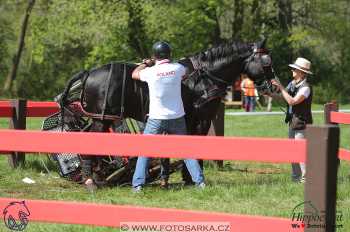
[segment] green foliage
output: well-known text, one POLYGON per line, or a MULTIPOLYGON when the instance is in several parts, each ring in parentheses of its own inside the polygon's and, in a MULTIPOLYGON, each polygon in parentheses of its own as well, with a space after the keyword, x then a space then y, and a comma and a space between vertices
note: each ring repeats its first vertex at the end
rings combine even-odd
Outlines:
MULTIPOLYGON (((15 31, 18 25, 11 19, 18 16, 16 12, 21 10, 22 4, 19 3, 15 4, 9 0, 1 0, 0 3, 0 83, 2 83, 0 86, 4 86, 3 85, 5 78, 9 71, 12 60, 12 52, 17 42, 17 36, 15 31)), ((2 94, 2 87, 0 90, 0 97, 2 94)))
MULTIPOLYGON (((175 59, 192 54, 229 39, 238 39, 250 42, 259 40, 262 35, 268 38, 268 46, 272 54, 275 71, 284 84, 292 78, 288 65, 299 56, 304 56, 312 61, 312 69, 315 74, 310 80, 316 87, 316 101, 328 101, 327 96, 342 102, 350 101, 350 85, 344 84, 350 82, 350 33, 350 23, 349 16, 350 2, 345 0, 307 0, 303 1, 279 0, 199 0, 195 1, 179 0, 174 1, 122 0, 92 0, 80 1, 62 0, 58 1, 38 0, 30 18, 25 47, 15 85, 17 89, 15 96, 37 99, 51 99, 62 90, 67 80, 75 73, 83 69, 89 69, 113 61, 139 62, 143 58, 150 56, 151 45, 157 40, 166 40, 172 44, 175 59), (322 95, 322 91, 328 92, 322 95)), ((3 82, 11 66, 11 60, 16 48, 20 25, 26 1, 1 0, 0 5, 0 82, 3 82)), ((0 95, 7 95, 10 93, 0 93, 0 95)))
POLYGON ((150 37, 152 42, 159 40, 169 41, 172 45, 174 52, 174 57, 181 57, 205 49, 211 43, 210 38, 210 33, 214 28, 215 22, 205 13, 212 1, 189 1, 183 0, 176 4, 171 3, 162 5, 156 4, 151 4, 147 7, 145 7, 146 14, 148 15, 145 20, 147 25, 146 30, 150 37))
MULTIPOLYGON (((7 72, 7 68, 5 56, 6 58, 9 54, 7 42, 8 40, 6 31, 9 31, 9 28, 4 29, 6 30, 0 30, 0 65, 1 63, 0 70, 0 79, 1 83, 3 81, 1 77, 3 77, 7 72)), ((5 19, 0 16, 0 24, 5 26, 3 26, 4 28, 8 23, 5 19)))

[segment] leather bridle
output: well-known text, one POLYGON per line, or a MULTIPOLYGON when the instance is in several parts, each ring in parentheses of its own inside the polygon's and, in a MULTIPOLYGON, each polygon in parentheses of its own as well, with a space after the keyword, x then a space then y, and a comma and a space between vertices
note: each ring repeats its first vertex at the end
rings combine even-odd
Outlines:
POLYGON ((272 66, 272 62, 271 58, 267 49, 261 48, 254 48, 253 53, 246 59, 246 63, 242 72, 243 73, 247 73, 248 68, 250 63, 254 60, 256 56, 259 56, 260 68, 262 69, 260 70, 263 74, 263 81, 259 82, 255 82, 255 87, 259 92, 267 90, 271 91, 272 87, 272 85, 270 81, 272 78, 276 78, 276 76, 272 66))

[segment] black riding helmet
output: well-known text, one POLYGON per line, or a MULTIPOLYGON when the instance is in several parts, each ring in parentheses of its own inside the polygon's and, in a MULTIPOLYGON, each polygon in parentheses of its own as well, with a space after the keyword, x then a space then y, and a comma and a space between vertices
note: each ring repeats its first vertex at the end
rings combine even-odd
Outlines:
POLYGON ((152 48, 154 57, 157 59, 169 59, 171 54, 171 49, 170 45, 166 42, 162 41, 159 41, 154 44, 152 48))

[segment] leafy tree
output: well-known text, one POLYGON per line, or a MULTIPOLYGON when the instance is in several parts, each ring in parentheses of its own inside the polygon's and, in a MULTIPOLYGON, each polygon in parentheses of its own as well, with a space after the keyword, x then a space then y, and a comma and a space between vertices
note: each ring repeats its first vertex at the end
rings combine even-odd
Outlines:
POLYGON ((18 45, 17 50, 12 59, 13 60, 12 67, 6 79, 5 85, 4 86, 4 90, 5 92, 11 90, 12 84, 16 77, 17 73, 18 65, 19 65, 23 49, 24 49, 24 43, 28 25, 29 17, 34 6, 35 2, 35 0, 28 0, 25 12, 24 11, 23 20, 21 26, 20 35, 18 41, 18 45))
MULTIPOLYGON (((322 102, 334 99, 348 102, 350 93, 348 84, 350 79, 350 42, 349 28, 350 2, 346 0, 305 0, 301 1, 283 0, 199 0, 195 1, 179 0, 90 0, 79 1, 63 0, 58 1, 44 0, 37 0, 32 14, 16 82, 18 96, 33 99, 51 99, 63 89, 66 82, 74 73, 113 61, 138 62, 151 54, 151 46, 155 41, 162 40, 170 42, 173 48, 175 59, 197 52, 227 40, 238 39, 245 41, 257 41, 261 36, 268 37, 268 45, 273 58, 275 71, 284 83, 290 80, 291 74, 288 66, 297 56, 304 56, 312 61, 312 68, 315 74, 310 80, 315 86, 315 100, 322 102)), ((11 66, 11 56, 15 55, 19 33, 21 12, 24 12, 27 0, 12 1, 8 0, 0 0, 0 81, 4 83, 4 77, 11 66)))

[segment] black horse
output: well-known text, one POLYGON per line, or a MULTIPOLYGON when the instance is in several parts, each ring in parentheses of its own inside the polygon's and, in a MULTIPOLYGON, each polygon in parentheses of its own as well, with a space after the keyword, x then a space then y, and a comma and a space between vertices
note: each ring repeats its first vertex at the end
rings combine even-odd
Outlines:
MULTIPOLYGON (((230 42, 214 47, 189 57, 184 58, 177 61, 187 68, 189 75, 182 83, 182 95, 186 116, 186 122, 189 135, 207 135, 211 121, 216 114, 221 100, 225 95, 227 87, 233 84, 240 74, 247 74, 254 82, 259 92, 266 91, 272 91, 272 86, 270 81, 274 76, 271 58, 265 46, 265 40, 255 43, 230 42)), ((115 62, 89 71, 83 71, 74 76, 69 82, 65 90, 60 97, 60 102, 62 108, 77 100, 80 101, 84 114, 93 119, 88 131, 103 132, 116 127, 125 116, 140 121, 145 121, 148 111, 148 88, 146 83, 134 80, 130 76, 137 64, 115 62), (76 98, 70 96, 77 82, 81 83, 81 90, 76 94, 76 98)))

